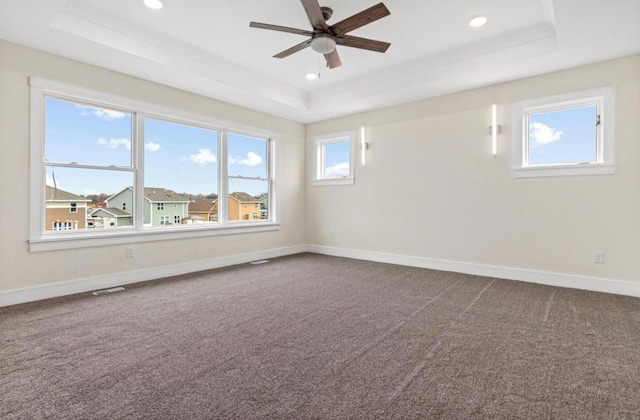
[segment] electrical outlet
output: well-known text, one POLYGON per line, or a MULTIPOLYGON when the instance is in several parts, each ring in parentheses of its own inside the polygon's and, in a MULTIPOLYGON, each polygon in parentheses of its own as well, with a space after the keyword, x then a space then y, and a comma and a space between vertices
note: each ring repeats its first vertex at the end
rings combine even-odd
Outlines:
POLYGON ((135 254, 134 252, 134 248, 132 247, 127 247, 126 250, 126 257, 129 258, 134 258, 135 254))
POLYGON ((331 230, 329 230, 328 233, 328 238, 333 238, 334 232, 331 230))
POLYGON ((593 263, 598 264, 604 264, 604 252, 602 251, 594 251, 593 254, 593 263))

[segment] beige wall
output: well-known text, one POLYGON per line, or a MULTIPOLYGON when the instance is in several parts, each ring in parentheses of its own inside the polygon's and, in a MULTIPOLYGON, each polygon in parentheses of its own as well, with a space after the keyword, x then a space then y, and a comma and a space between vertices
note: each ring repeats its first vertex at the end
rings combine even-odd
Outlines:
POLYGON ((597 277, 640 282, 640 260, 637 256, 640 218, 640 56, 636 56, 309 125, 303 125, 34 50, 0 41, 0 197, 0 217, 4 221, 0 235, 0 292, 72 280, 184 264, 271 249, 308 244, 597 277), (135 244, 135 258, 125 259, 125 245, 30 253, 27 244, 29 221, 29 76, 41 77, 215 117, 277 132, 278 218, 282 225, 278 231, 135 244), (618 166, 616 175, 564 178, 515 179, 512 174, 511 104, 516 101, 611 85, 617 87, 616 153, 618 166), (355 186, 312 186, 312 140, 315 135, 357 129, 365 125, 370 146, 365 168, 357 160, 355 186), (499 137, 499 156, 491 157, 488 131, 491 104, 497 102, 504 133, 499 137), (605 251, 605 265, 592 264, 592 251, 605 251))
POLYGON ((305 243, 305 215, 298 210, 304 207, 304 125, 288 121, 268 115, 121 74, 12 44, 0 41, 0 141, 2 145, 0 156, 0 220, 10 221, 2 224, 0 238, 0 292, 71 280, 194 262, 259 251, 300 245, 305 243), (135 258, 125 259, 125 245, 30 253, 27 245, 29 222, 29 76, 45 78, 165 106, 177 107, 189 112, 210 115, 219 119, 268 130, 278 134, 276 170, 277 175, 285 175, 277 181, 278 214, 281 225, 278 231, 135 244, 135 258))
POLYGON ((553 272, 640 282, 640 259, 638 255, 640 235, 640 55, 531 78, 313 124, 307 126, 307 239, 310 244, 333 247, 553 272), (512 103, 518 101, 605 86, 616 86, 616 141, 617 173, 613 175, 580 177, 515 179, 512 174, 512 103), (355 186, 312 186, 311 179, 313 136, 355 129, 365 125, 370 146, 364 168, 357 159, 355 186), (503 133, 499 138, 499 151, 496 157, 491 156, 489 132, 491 103, 498 103, 503 133), (605 265, 592 264, 593 250, 605 251, 605 265))

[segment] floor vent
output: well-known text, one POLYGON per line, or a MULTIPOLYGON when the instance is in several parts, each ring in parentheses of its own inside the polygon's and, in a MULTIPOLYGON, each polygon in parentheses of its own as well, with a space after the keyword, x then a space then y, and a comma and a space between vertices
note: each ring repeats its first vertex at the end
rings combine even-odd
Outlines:
POLYGON ((93 295, 97 296, 114 293, 116 292, 123 291, 126 289, 123 287, 112 287, 114 288, 105 289, 92 292, 93 295))
POLYGON ((258 265, 267 263, 270 261, 268 260, 257 260, 259 261, 254 261, 249 264, 255 265, 258 265))

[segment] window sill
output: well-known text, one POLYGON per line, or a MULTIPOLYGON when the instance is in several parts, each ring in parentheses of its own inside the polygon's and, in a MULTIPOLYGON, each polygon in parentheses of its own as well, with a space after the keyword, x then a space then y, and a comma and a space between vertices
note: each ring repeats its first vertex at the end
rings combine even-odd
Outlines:
POLYGON ((97 235, 92 233, 81 233, 65 235, 54 235, 28 240, 29 252, 39 252, 92 247, 160 241, 227 235, 274 231, 279 230, 279 223, 271 222, 246 222, 246 223, 204 228, 200 227, 152 228, 141 231, 131 230, 112 232, 97 235))
POLYGON ((614 174, 616 170, 616 164, 606 164, 592 163, 590 164, 558 165, 551 165, 528 167, 514 168, 514 178, 550 177, 575 176, 605 175, 614 174))
POLYGON ((354 185, 355 183, 355 179, 353 178, 336 178, 334 179, 317 179, 313 181, 313 185, 318 186, 325 186, 346 185, 354 185))

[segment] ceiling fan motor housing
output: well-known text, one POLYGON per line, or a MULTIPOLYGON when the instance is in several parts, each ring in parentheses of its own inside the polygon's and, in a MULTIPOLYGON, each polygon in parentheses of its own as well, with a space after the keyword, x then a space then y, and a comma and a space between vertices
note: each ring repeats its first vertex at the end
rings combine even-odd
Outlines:
POLYGON ((320 7, 321 10, 325 21, 329 20, 332 16, 333 14, 333 10, 329 7, 320 7))

